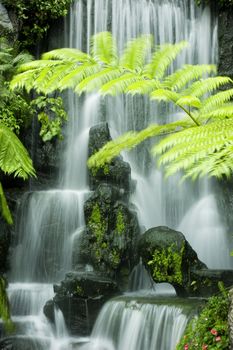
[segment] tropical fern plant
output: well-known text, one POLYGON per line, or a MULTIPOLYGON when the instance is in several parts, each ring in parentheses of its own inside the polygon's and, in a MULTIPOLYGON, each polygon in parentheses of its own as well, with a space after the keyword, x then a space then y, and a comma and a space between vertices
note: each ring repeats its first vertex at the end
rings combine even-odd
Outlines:
POLYGON ((164 138, 152 148, 152 154, 160 156, 159 163, 165 167, 166 174, 170 175, 183 169, 185 176, 195 178, 206 174, 217 177, 230 176, 233 167, 232 162, 232 130, 233 104, 231 100, 233 96, 232 80, 227 77, 213 76, 217 73, 215 65, 185 65, 170 75, 169 70, 172 63, 180 52, 187 47, 187 43, 166 44, 153 48, 151 35, 145 35, 130 41, 121 55, 117 55, 117 47, 111 33, 103 32, 94 36, 91 43, 90 55, 75 49, 57 49, 44 54, 41 60, 33 61, 22 65, 11 83, 11 89, 24 88, 28 91, 33 90, 47 94, 57 90, 61 91, 70 88, 79 94, 92 91, 98 91, 103 95, 115 95, 121 93, 134 94, 148 94, 154 101, 171 103, 184 112, 184 118, 178 121, 163 125, 152 125, 139 132, 130 132, 109 143, 101 150, 90 158, 88 163, 90 167, 98 167, 111 160, 124 149, 130 149, 146 139, 159 135, 165 134, 164 138), (219 90, 228 85, 227 90, 219 90))
POLYGON ((6 331, 11 332, 9 331, 13 331, 14 327, 12 322, 10 314, 10 310, 9 303, 6 291, 6 283, 4 279, 0 275, 0 317, 3 321, 6 331))

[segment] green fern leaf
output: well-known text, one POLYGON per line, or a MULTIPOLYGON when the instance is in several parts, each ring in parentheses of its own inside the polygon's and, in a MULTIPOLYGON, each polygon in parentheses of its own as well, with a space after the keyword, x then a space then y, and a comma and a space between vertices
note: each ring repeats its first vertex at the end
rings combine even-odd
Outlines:
POLYGON ((202 80, 193 83, 187 90, 182 93, 185 95, 191 95, 199 98, 206 94, 206 93, 210 93, 217 89, 221 86, 228 84, 232 84, 233 82, 229 77, 218 76, 216 77, 212 77, 202 80))
POLYGON ((141 80, 134 83, 128 86, 125 90, 126 93, 130 93, 131 95, 142 94, 150 94, 153 90, 161 88, 161 84, 159 81, 155 80, 148 80, 144 79, 146 80, 141 80))
POLYGON ((171 102, 175 103, 179 100, 180 96, 179 94, 173 91, 172 91, 165 89, 158 89, 154 91, 153 91, 150 96, 151 96, 151 99, 160 101, 171 102))
POLYGON ((0 123, 0 167, 3 172, 7 174, 13 174, 26 180, 30 176, 35 176, 35 171, 33 167, 32 162, 29 156, 27 151, 23 145, 14 133, 7 127, 4 124, 0 123))
POLYGON ((2 215, 3 217, 9 225, 11 225, 13 224, 13 220, 7 202, 2 186, 1 182, 0 185, 0 199, 2 215))
POLYGON ((100 93, 103 95, 107 95, 107 94, 111 95, 115 95, 120 94, 125 92, 128 86, 138 81, 143 80, 143 79, 144 78, 139 75, 132 73, 125 73, 125 74, 116 79, 115 79, 104 84, 100 90, 100 93))
POLYGON ((184 41, 180 41, 182 42, 172 45, 173 44, 167 44, 161 45, 158 49, 154 54, 151 61, 144 69, 144 73, 148 75, 151 78, 162 79, 166 71, 173 61, 177 56, 184 48, 188 46, 188 43, 184 41))
POLYGON ((201 65, 184 65, 183 67, 172 74, 165 79, 165 84, 168 88, 176 90, 181 90, 179 89, 183 88, 194 80, 198 80, 203 77, 203 75, 207 74, 216 73, 216 66, 214 65, 208 65, 205 64, 201 65))
POLYGON ((187 106, 191 107, 200 108, 202 104, 201 103, 201 102, 197 97, 193 96, 183 96, 179 98, 176 103, 179 106, 187 106))
POLYGON ((91 44, 91 53, 93 57, 96 61, 104 63, 113 65, 117 63, 117 49, 115 41, 112 36, 113 35, 109 32, 100 32, 92 37, 91 44))
POLYGON ((127 46, 122 55, 120 59, 120 66, 130 70, 142 70, 145 60, 147 56, 151 50, 151 45, 152 39, 151 35, 144 35, 140 37, 128 42, 127 46))
POLYGON ((220 92, 208 98, 203 102, 203 106, 200 111, 202 113, 206 113, 220 106, 229 101, 233 98, 233 89, 228 89, 228 90, 220 92))
POLYGON ((93 62, 93 58, 89 55, 77 49, 71 48, 62 48, 60 49, 56 49, 43 54, 42 56, 42 60, 51 60, 70 61, 78 63, 78 62, 83 63, 93 62))
POLYGON ((118 68, 113 68, 109 67, 111 68, 106 68, 101 71, 97 72, 97 73, 90 76, 89 76, 80 82, 76 87, 75 91, 80 93, 85 92, 90 92, 95 90, 99 90, 102 86, 108 82, 113 80, 116 79, 122 75, 122 70, 118 68))

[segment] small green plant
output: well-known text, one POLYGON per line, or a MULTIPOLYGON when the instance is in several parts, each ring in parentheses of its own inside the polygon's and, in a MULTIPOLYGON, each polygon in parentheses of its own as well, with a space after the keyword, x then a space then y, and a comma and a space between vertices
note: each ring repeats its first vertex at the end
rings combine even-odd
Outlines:
POLYGON ((175 248, 175 244, 173 244, 167 248, 163 248, 162 250, 156 250, 153 255, 151 260, 147 263, 152 272, 153 279, 157 282, 164 282, 173 283, 181 285, 182 283, 182 269, 181 271, 182 258, 184 246, 179 253, 175 248))
POLYGON ((119 235, 123 235, 125 230, 125 226, 124 215, 121 209, 120 208, 117 212, 116 223, 116 230, 118 234, 119 235))
POLYGON ((229 338, 227 317, 228 313, 229 303, 227 296, 224 292, 221 296, 214 296, 209 299, 206 305, 201 312, 198 318, 194 318, 188 325, 184 335, 177 346, 175 350, 208 350, 229 349, 229 338))
POLYGON ((14 330, 14 326, 11 319, 10 315, 10 311, 9 302, 7 297, 6 288, 6 284, 5 280, 1 277, 0 278, 0 318, 3 320, 4 326, 7 332, 11 332, 14 330))
POLYGON ((16 1, 8 0, 3 0, 2 2, 8 10, 14 11, 15 15, 19 22, 19 26, 20 38, 26 48, 34 45, 40 40, 44 37, 50 27, 51 22, 59 18, 67 15, 69 7, 73 0, 14 0, 16 1))

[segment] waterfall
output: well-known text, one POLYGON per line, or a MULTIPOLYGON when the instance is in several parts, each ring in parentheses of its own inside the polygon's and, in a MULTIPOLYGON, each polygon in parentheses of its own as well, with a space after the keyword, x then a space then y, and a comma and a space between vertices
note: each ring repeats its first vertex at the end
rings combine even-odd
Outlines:
MULTIPOLYGON (((52 283, 60 280, 72 267, 72 247, 85 223, 83 215, 83 204, 89 193, 86 168, 88 133, 91 126, 101 121, 108 121, 113 138, 129 130, 139 130, 154 122, 170 121, 180 116, 176 110, 162 108, 145 97, 108 97, 104 100, 96 93, 80 98, 69 92, 66 97, 68 104, 69 121, 65 133, 63 161, 61 165, 58 189, 26 193, 22 199, 17 226, 17 241, 13 254, 10 278, 11 282, 8 289, 13 315, 24 326, 19 328, 20 336, 29 336, 36 339, 41 338, 41 343, 34 349, 71 349, 76 340, 68 338, 60 310, 55 310, 56 332, 49 324, 43 315, 42 309, 45 302, 53 296, 52 283)), ((211 16, 209 8, 199 8, 194 4, 194 0, 75 0, 70 11, 66 45, 88 51, 91 37, 94 33, 110 30, 116 38, 119 50, 123 49, 127 40, 145 33, 152 33, 155 44, 172 43, 187 40, 191 47, 183 52, 172 66, 173 70, 185 63, 216 63, 217 47, 217 22, 211 16)), ((130 163, 133 177, 136 181, 136 191, 132 194, 131 201, 136 205, 142 231, 153 226, 166 225, 183 230, 192 244, 193 237, 198 237, 199 243, 195 247, 197 253, 207 238, 207 244, 215 255, 220 255, 223 262, 216 263, 216 267, 230 267, 224 258, 229 250, 226 237, 226 247, 219 251, 220 246, 213 237, 213 226, 223 237, 225 233, 219 218, 211 185, 203 197, 202 185, 187 182, 179 186, 179 176, 175 176, 165 182, 161 172, 157 169, 149 151, 152 142, 148 142, 129 154, 124 153, 124 158, 130 163), (212 211, 208 219, 200 220, 204 209, 212 211)), ((92 334, 90 344, 84 345, 86 349, 127 350, 173 350, 186 325, 188 318, 183 312, 182 307, 160 305, 144 302, 119 300, 107 303, 101 312, 92 334)), ((148 288, 150 282, 147 277, 140 282, 140 275, 143 269, 140 265, 134 275, 141 288, 148 288)), ((200 257, 212 267, 212 258, 204 254, 200 257)), ((225 239, 221 239, 222 246, 225 239)))
POLYGON ((102 309, 94 327, 89 344, 85 345, 80 349, 85 350, 150 350, 154 349, 169 350, 174 350, 178 342, 184 331, 192 311, 184 312, 184 309, 178 306, 170 305, 164 305, 159 301, 152 303, 147 299, 136 300, 124 297, 124 299, 109 301, 102 309))

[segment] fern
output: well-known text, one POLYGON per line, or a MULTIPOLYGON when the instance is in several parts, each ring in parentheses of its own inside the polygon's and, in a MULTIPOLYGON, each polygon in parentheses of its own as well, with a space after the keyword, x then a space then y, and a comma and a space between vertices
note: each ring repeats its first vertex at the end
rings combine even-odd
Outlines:
POLYGON ((0 167, 3 172, 7 174, 13 174, 26 180, 30 176, 35 176, 35 171, 33 167, 32 162, 29 156, 27 151, 23 145, 14 133, 7 127, 4 124, 0 123, 0 167))
POLYGON ((1 182, 0 184, 0 195, 1 209, 3 218, 4 218, 9 225, 11 225, 13 224, 13 220, 7 202, 2 186, 1 182))
POLYGON ((165 79, 165 84, 167 88, 175 90, 179 90, 183 88, 192 81, 194 80, 198 80, 204 76, 206 74, 216 73, 216 66, 214 65, 184 65, 183 67, 172 74, 165 79))
POLYGON ((159 47, 158 48, 158 49, 154 54, 150 63, 145 67, 144 72, 145 73, 147 74, 149 78, 154 79, 154 78, 158 79, 162 79, 166 70, 177 56, 184 48, 188 46, 188 43, 184 41, 180 42, 180 43, 172 45, 173 44, 165 44, 159 47))
POLYGON ((154 91, 150 94, 151 98, 158 101, 162 101, 175 103, 177 102, 179 98, 179 94, 173 91, 168 90, 164 89, 158 89, 154 91))
POLYGON ((53 50, 42 55, 42 61, 45 60, 59 60, 60 62, 63 61, 68 62, 66 61, 79 62, 85 63, 94 61, 93 60, 93 58, 89 55, 77 49, 67 48, 62 48, 64 49, 59 49, 53 50))
POLYGON ((169 132, 174 132, 177 130, 185 128, 190 126, 190 120, 186 118, 169 124, 161 125, 153 124, 139 132, 128 132, 114 140, 109 142, 99 151, 90 157, 88 161, 88 167, 92 168, 104 166, 105 163, 111 162, 113 158, 120 154, 121 150, 127 149, 129 150, 135 147, 146 139, 154 137, 169 132))
POLYGON ((117 49, 115 41, 113 38, 111 33, 107 32, 102 32, 93 36, 92 40, 91 41, 91 52, 93 57, 95 61, 107 64, 113 64, 113 65, 117 63, 117 49))
POLYGON ((212 77, 199 81, 193 83, 188 89, 183 92, 184 95, 190 95, 199 98, 206 94, 206 93, 210 93, 222 86, 228 84, 232 83, 232 79, 228 78, 230 77, 216 76, 218 77, 212 77))
POLYGON ((233 89, 228 89, 230 90, 223 91, 211 96, 205 100, 202 107, 200 112, 203 113, 209 112, 210 111, 217 107, 222 105, 227 102, 231 100, 233 96, 233 89))
POLYGON ((140 37, 133 40, 129 42, 120 59, 120 66, 127 68, 125 69, 134 70, 140 70, 143 68, 145 61, 146 57, 150 51, 151 49, 151 45, 152 39, 151 35, 144 35, 140 37))
POLYGON ((116 95, 120 93, 124 93, 128 86, 136 82, 143 80, 143 77, 136 75, 133 73, 125 73, 124 75, 120 76, 120 77, 108 82, 101 87, 100 92, 101 94, 105 95, 107 94, 112 95, 116 95))

